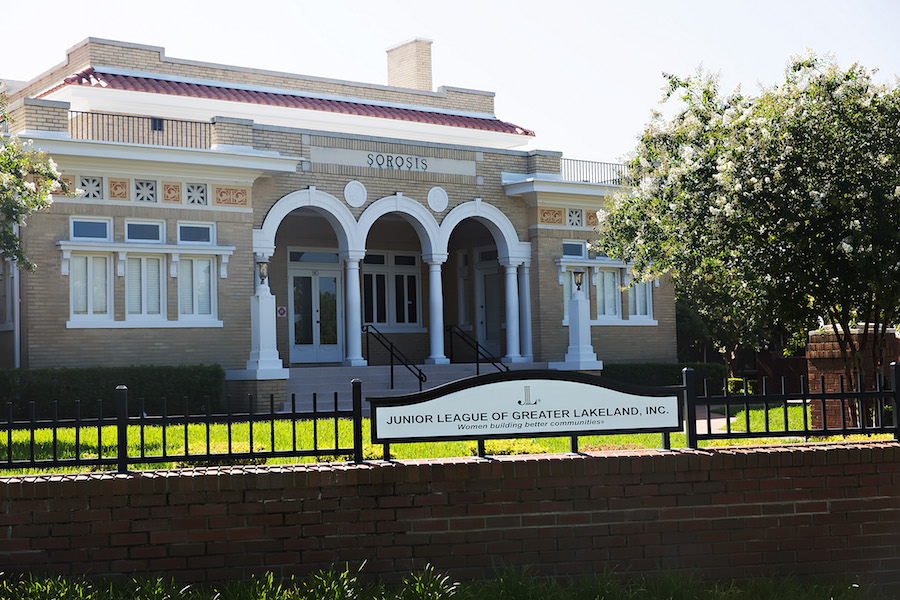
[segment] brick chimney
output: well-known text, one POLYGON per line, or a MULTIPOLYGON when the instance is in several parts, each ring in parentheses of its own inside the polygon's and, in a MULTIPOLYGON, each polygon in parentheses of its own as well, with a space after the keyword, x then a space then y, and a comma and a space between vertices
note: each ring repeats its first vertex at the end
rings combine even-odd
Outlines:
POLYGON ((427 91, 432 91, 432 83, 431 40, 421 39, 416 39, 391 48, 387 49, 388 69, 388 85, 427 91))

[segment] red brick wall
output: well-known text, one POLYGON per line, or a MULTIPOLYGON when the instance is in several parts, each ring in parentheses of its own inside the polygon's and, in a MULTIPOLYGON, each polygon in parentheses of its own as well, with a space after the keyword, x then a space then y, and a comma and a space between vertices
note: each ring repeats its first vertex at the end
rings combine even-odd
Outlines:
POLYGON ((270 570, 281 576, 367 561, 364 573, 392 580, 429 562, 461 579, 490 576, 497 565, 530 566, 535 574, 558 576, 614 570, 621 573, 683 571, 720 579, 793 574, 821 581, 830 577, 900 587, 900 443, 881 442, 864 444, 662 451, 623 451, 603 454, 431 460, 351 465, 222 468, 137 473, 123 476, 98 474, 0 478, 0 571, 108 575, 162 574, 186 581, 230 580, 270 570))
MULTIPOLYGON (((810 332, 806 353, 809 385, 812 392, 839 392, 843 383, 843 390, 856 390, 856 382, 850 382, 846 380, 844 368, 837 337, 834 333, 818 332, 810 332)), ((840 429, 845 422, 849 427, 856 423, 856 417, 851 410, 848 402, 845 407, 840 400, 835 399, 824 402, 824 418, 828 429, 840 429), (842 417, 842 405, 844 413, 842 417)), ((862 349, 865 373, 865 384, 868 389, 874 389, 874 368, 871 356, 871 344, 867 343, 862 349)), ((889 333, 885 346, 885 366, 897 360, 900 355, 900 340, 889 333)), ((815 429, 823 428, 823 404, 819 401, 811 403, 811 427, 815 429)), ((885 368, 884 377, 889 381, 889 370, 885 368)))

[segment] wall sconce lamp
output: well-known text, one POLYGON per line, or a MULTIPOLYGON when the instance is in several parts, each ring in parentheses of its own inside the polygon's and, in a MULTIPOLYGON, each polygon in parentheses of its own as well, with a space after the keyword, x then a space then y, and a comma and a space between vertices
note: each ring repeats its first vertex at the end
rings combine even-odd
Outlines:
POLYGON ((580 271, 574 271, 573 276, 575 285, 577 290, 580 291, 583 283, 584 272, 580 271))

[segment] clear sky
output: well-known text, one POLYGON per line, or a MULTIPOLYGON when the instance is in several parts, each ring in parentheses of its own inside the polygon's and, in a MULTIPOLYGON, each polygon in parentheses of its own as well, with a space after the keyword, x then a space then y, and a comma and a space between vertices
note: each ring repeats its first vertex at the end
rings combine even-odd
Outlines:
POLYGON ((387 83, 385 49, 417 37, 433 40, 433 84, 494 91, 497 117, 536 131, 538 148, 561 151, 569 158, 615 162, 629 153, 661 95, 662 72, 690 75, 700 66, 721 76, 726 91, 740 83, 747 94, 778 81, 790 56, 810 48, 820 53, 832 53, 843 66, 856 62, 879 70, 880 79, 891 82, 900 72, 900 0, 421 0, 177 0, 9 0, 0 8, 0 78, 27 80, 64 60, 66 50, 89 36, 165 47, 167 56, 380 84, 387 83))

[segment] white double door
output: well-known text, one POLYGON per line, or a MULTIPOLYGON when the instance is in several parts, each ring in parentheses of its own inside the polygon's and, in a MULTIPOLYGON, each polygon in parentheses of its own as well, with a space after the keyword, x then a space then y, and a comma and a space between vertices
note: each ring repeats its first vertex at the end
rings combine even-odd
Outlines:
POLYGON ((341 362, 343 358, 343 306, 342 273, 341 269, 316 268, 314 269, 290 269, 289 274, 291 292, 290 313, 291 332, 290 361, 296 363, 341 362))

